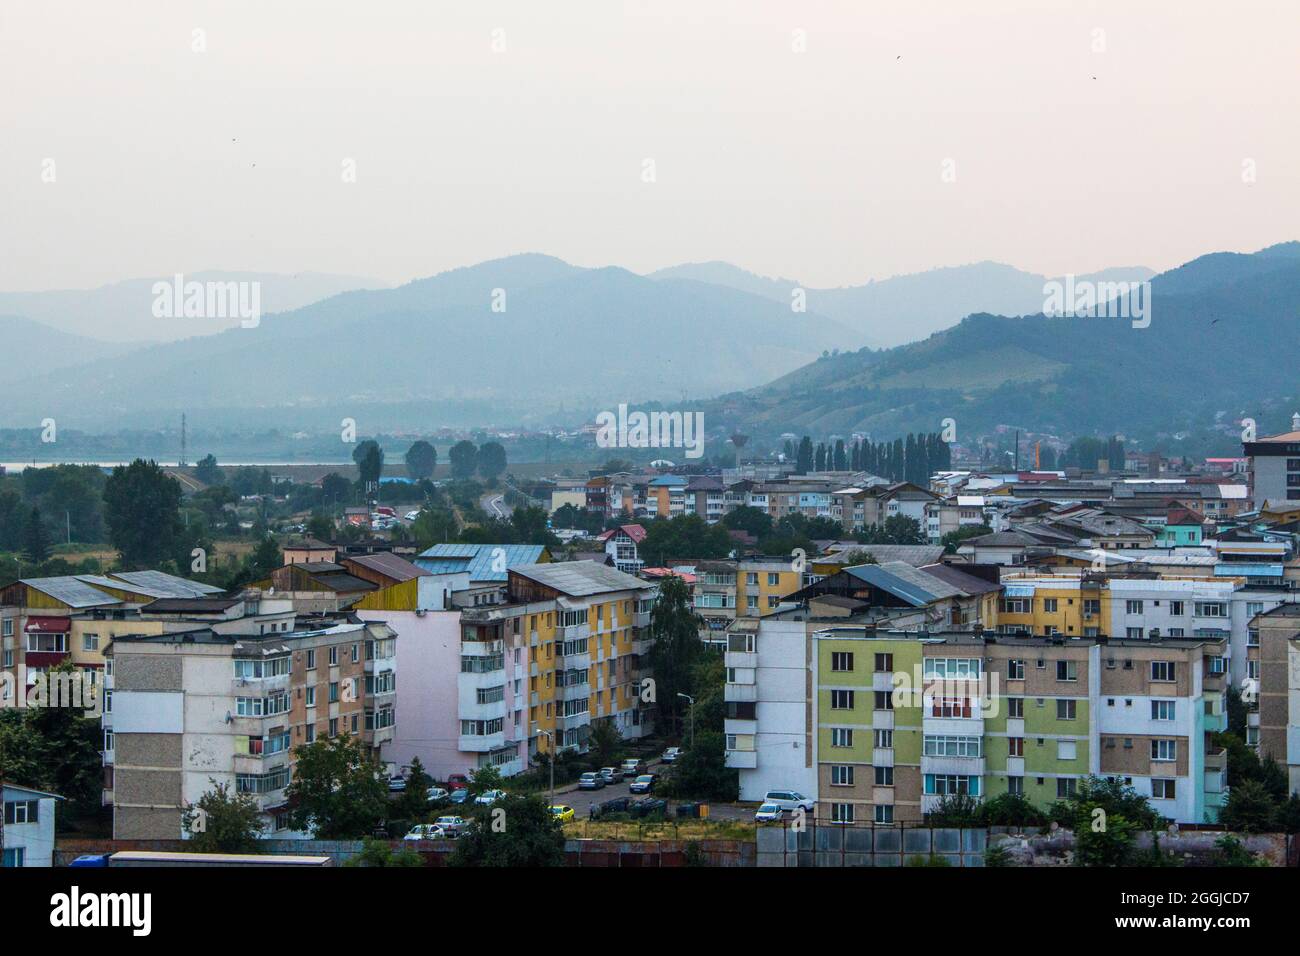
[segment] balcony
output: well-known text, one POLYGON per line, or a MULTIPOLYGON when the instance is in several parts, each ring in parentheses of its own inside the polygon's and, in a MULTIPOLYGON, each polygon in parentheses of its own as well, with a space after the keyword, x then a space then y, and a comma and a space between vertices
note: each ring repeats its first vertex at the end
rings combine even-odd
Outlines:
POLYGON ((570 700, 583 699, 590 696, 592 689, 590 683, 580 683, 563 686, 557 689, 557 696, 559 700, 570 700))
POLYGON ((757 765, 757 752, 753 750, 744 751, 734 750, 727 750, 725 754, 725 764, 726 768, 747 769, 755 769, 757 765))
POLYGON ((578 640, 590 637, 592 632, 589 623, 585 623, 561 627, 556 628, 556 641, 561 642, 578 640))
POLYGON ((938 774, 983 777, 985 772, 985 759, 980 757, 938 756, 926 756, 922 755, 922 774, 938 774))
POLYGON ((557 665, 562 666, 566 669, 586 669, 590 667, 591 661, 590 651, 572 654, 557 655, 556 659, 557 665))
POLYGON ((485 753, 501 749, 508 744, 504 731, 485 735, 460 735, 458 739, 458 749, 463 752, 476 753, 485 753))
POLYGON ((738 668, 753 669, 758 667, 757 652, 748 652, 732 651, 728 650, 724 655, 724 666, 730 668, 738 668))
POLYGON ((591 712, 583 712, 566 717, 558 714, 555 719, 556 730, 569 730, 590 725, 591 717, 591 712))
POLYGON ((757 702, 757 684, 729 683, 724 686, 724 701, 757 702))

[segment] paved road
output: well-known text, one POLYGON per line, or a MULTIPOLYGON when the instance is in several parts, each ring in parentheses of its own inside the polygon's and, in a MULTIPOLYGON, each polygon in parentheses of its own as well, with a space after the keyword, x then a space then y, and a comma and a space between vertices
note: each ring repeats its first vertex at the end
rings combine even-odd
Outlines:
MULTIPOLYGON (((647 795, 630 793, 630 779, 623 782, 608 786, 599 790, 563 790, 558 785, 554 804, 573 807, 575 811, 575 819, 584 820, 588 818, 590 806, 620 797, 630 797, 640 799, 647 795)), ((710 803, 710 818, 724 820, 752 820, 753 808, 719 803, 710 803)), ((670 810, 683 801, 669 800, 670 810)), ((648 796, 659 796, 653 792, 648 796)))
POLYGON ((483 496, 480 500, 481 507, 489 516, 501 518, 506 518, 510 515, 504 504, 504 496, 501 494, 488 494, 483 496))

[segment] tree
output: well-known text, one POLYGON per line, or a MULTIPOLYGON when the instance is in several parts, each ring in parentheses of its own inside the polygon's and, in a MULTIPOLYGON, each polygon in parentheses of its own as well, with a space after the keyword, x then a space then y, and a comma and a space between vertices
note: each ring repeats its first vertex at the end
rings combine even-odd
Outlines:
POLYGON ((733 802, 739 798, 739 784, 738 771, 725 766, 725 736, 717 731, 698 732, 694 746, 680 755, 673 765, 673 771, 665 788, 672 796, 724 802, 733 802))
POLYGON ((520 507, 513 509, 511 520, 517 540, 521 543, 545 545, 549 547, 557 547, 560 542, 548 527, 548 520, 545 509, 538 506, 520 507))
POLYGON ((490 487, 494 485, 499 476, 506 471, 507 459, 504 447, 499 442, 487 442, 478 449, 477 471, 485 480, 490 487))
POLYGON ((214 485, 221 484, 224 480, 224 475, 217 462, 215 456, 209 453, 195 465, 195 477, 205 485, 214 485))
POLYGON ((616 766, 621 757, 624 740, 611 718, 592 721, 590 736, 588 742, 590 750, 599 766, 616 766))
POLYGON ((1273 831, 1276 827, 1277 808, 1273 797, 1262 782, 1247 780, 1230 787, 1227 801, 1220 813, 1219 822, 1230 830, 1247 833, 1263 833, 1273 831))
POLYGON ((446 543, 455 539, 459 531, 455 516, 448 508, 424 508, 411 525, 411 532, 416 546, 423 549, 439 543, 446 543))
POLYGON ((123 565, 129 568, 153 567, 174 554, 181 526, 179 511, 182 494, 181 485, 155 462, 136 459, 130 465, 115 467, 104 488, 104 508, 111 542, 118 551, 123 565))
POLYGON ((676 695, 693 690, 691 681, 692 669, 702 650, 699 634, 700 619, 693 609, 690 591, 683 579, 670 575, 661 582, 658 597, 651 612, 650 625, 651 648, 649 654, 653 676, 658 719, 669 726, 680 737, 684 701, 676 695))
POLYGON ((296 776, 286 791, 287 800, 295 806, 291 816, 296 829, 313 831, 319 839, 355 839, 369 836, 379 822, 385 818, 388 806, 386 785, 381 778, 378 764, 367 756, 360 740, 347 734, 301 746, 296 749, 296 776))
POLYGON ((34 564, 42 563, 49 558, 49 539, 41 517, 39 508, 32 508, 28 514, 23 530, 23 555, 26 560, 34 564))
POLYGON ((801 438, 797 451, 796 464, 795 472, 798 474, 806 474, 813 469, 814 461, 814 450, 809 436, 806 435, 801 438))
POLYGON ((332 508, 336 506, 345 504, 351 500, 352 494, 352 485, 347 479, 332 471, 321 479, 321 486, 322 500, 332 508))
POLYGON ((312 537, 324 542, 328 542, 333 538, 335 527, 333 519, 323 511, 314 511, 306 523, 306 532, 312 537))
POLYGON ((363 487, 368 490, 377 484, 383 472, 384 452, 377 442, 372 439, 368 439, 357 444, 353 451, 352 457, 358 468, 359 479, 363 487))
POLYGON ((724 515, 722 519, 722 524, 729 529, 743 531, 757 539, 765 538, 772 532, 773 524, 771 517, 764 510, 748 505, 741 505, 724 515))
POLYGON ((453 445, 448 454, 451 473, 453 479, 468 479, 473 477, 478 468, 478 450, 472 441, 463 440, 453 445))
POLYGON ((852 549, 844 554, 841 566, 846 568, 869 564, 878 564, 879 562, 872 553, 862 549, 852 549))
POLYGON ((965 525, 956 530, 943 535, 940 542, 943 546, 946 554, 956 554, 962 542, 970 538, 981 536, 992 532, 992 528, 985 524, 965 525))
POLYGON ((386 867, 412 868, 425 866, 423 860, 418 853, 404 847, 396 851, 384 840, 366 838, 362 851, 345 862, 344 866, 365 868, 386 867))
POLYGON ((256 803, 250 796, 231 792, 229 785, 212 780, 213 788, 204 794, 195 805, 187 807, 182 816, 183 829, 189 836, 189 845, 195 853, 254 853, 262 827, 259 817, 260 812, 256 803))
POLYGON ((564 836, 562 826, 541 796, 509 794, 492 806, 478 808, 467 832, 456 841, 456 848, 448 864, 455 867, 529 868, 538 867, 559 867, 564 865, 564 836))
POLYGON ((437 452, 433 445, 422 439, 414 442, 406 452, 405 461, 409 476, 414 480, 433 478, 437 462, 437 452))
POLYGON ((401 816, 408 819, 419 821, 425 817, 429 810, 428 791, 433 784, 433 779, 425 770, 418 756, 412 758, 406 777, 406 788, 398 802, 401 816))

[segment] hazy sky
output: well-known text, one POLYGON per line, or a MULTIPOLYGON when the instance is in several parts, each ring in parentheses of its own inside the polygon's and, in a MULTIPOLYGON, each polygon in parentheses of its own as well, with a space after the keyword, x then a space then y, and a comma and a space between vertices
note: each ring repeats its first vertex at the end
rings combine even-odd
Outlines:
POLYGON ((0 290, 64 288, 199 269, 342 272, 399 281, 514 252, 542 251, 581 265, 618 264, 641 272, 684 261, 721 260, 821 287, 991 258, 1049 274, 1137 264, 1163 269, 1210 250, 1251 250, 1300 235, 1300 2, 1201 0, 866 2, 720 0, 441 2, 283 0, 4 2, 0 18, 0 290), (345 161, 355 162, 355 182, 344 182, 345 161), (1245 163, 1253 162, 1256 182, 1242 182, 1245 163), (655 183, 644 182, 645 160, 653 160, 655 183))

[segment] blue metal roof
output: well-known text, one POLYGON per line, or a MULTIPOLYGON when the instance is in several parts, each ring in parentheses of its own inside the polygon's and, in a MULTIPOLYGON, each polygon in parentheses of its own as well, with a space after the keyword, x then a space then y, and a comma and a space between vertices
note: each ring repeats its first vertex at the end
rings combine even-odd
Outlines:
POLYGON ((938 599, 935 595, 874 564, 868 564, 844 569, 849 574, 860 579, 905 601, 915 607, 925 606, 938 599))
POLYGON ((688 484, 688 479, 680 476, 670 474, 657 477, 649 481, 647 485, 656 487, 665 486, 684 486, 688 484))
POLYGON ((506 582, 508 568, 538 564, 545 549, 544 545, 514 544, 480 544, 448 543, 435 545, 419 555, 412 563, 435 574, 454 573, 469 571, 470 581, 485 581, 506 582), (494 570, 494 564, 499 567, 498 549, 504 553, 504 570, 494 570))
POLYGON ((1283 577, 1283 565, 1239 562, 1225 562, 1215 565, 1215 576, 1275 577, 1279 578, 1283 577))

